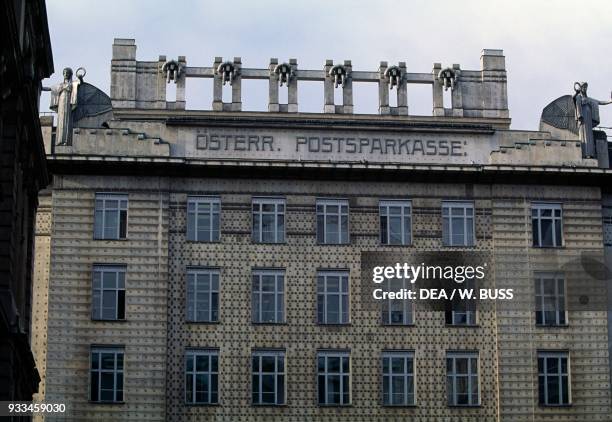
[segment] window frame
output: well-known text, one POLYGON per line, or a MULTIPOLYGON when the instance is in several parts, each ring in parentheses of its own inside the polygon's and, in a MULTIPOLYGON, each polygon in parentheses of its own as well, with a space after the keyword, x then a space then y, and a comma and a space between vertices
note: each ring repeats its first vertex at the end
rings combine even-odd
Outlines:
MULTIPOLYGON (((388 299, 382 301, 381 308, 381 322, 383 326, 411 326, 415 324, 415 320, 414 315, 415 311, 414 300, 404 299, 388 299), (392 313, 397 311, 393 309, 392 304, 401 301, 403 314, 401 323, 392 323, 392 313)), ((385 279, 383 283, 384 283, 387 292, 391 292, 391 282, 394 281, 401 280, 402 284, 401 289, 413 290, 415 286, 405 278, 399 279, 393 278, 391 279, 385 279)))
POLYGON ((92 266, 91 305, 91 319, 94 321, 126 321, 127 296, 126 281, 127 275, 127 266, 124 264, 95 264, 92 266), (111 291, 115 292, 115 318, 104 318, 104 291, 111 291), (112 273, 116 273, 115 284, 115 288, 104 288, 104 273, 112 273), (123 292, 123 317, 119 318, 119 300, 120 292, 123 292), (96 300, 95 302, 96 291, 99 291, 99 317, 96 317, 96 300), (101 273, 100 278, 100 286, 97 290, 95 286, 96 273, 101 273), (119 274, 123 274, 123 287, 119 287, 120 281, 119 274))
POLYGON ((213 348, 189 348, 185 350, 184 361, 184 403, 188 406, 199 406, 218 405, 220 401, 219 377, 220 357, 219 349, 213 348), (208 376, 209 390, 207 396, 209 401, 196 401, 197 389, 196 391, 197 375, 203 375, 208 376), (197 357, 208 357, 208 371, 197 371, 197 357), (216 375, 216 401, 212 401, 213 395, 213 384, 212 380, 214 375, 216 375), (187 377, 190 377, 191 383, 191 401, 188 400, 187 377), (217 357, 217 370, 213 372, 212 358, 217 357), (193 359, 192 366, 192 371, 188 370, 187 362, 189 358, 193 359))
MULTIPOLYGON (((185 321, 188 323, 217 323, 220 321, 221 277, 221 272, 219 268, 211 267, 187 267, 185 274, 185 281, 186 285, 185 294, 185 321), (202 275, 209 275, 209 288, 207 292, 208 296, 209 309, 207 310, 208 319, 201 320, 197 319, 198 312, 197 299, 198 287, 197 289, 198 277, 202 275), (191 274, 195 276, 194 282, 193 303, 193 319, 190 314, 189 279, 189 275, 191 274), (217 275, 217 287, 215 290, 213 284, 214 281, 212 276, 217 275), (216 309, 213 309, 214 297, 216 293, 216 309), (215 310, 216 310, 216 318, 213 318, 215 310)), ((206 288, 202 290, 206 293, 206 288)))
POLYGON ((565 279, 565 275, 559 272, 534 272, 535 306, 535 322, 537 327, 566 327, 569 325, 567 303, 567 284, 565 279), (547 311, 545 308, 545 297, 553 297, 555 302, 555 322, 548 322, 546 319, 547 311), (554 281, 554 295, 545 294, 545 289, 544 281, 554 281), (559 285, 561 283, 563 292, 559 294, 559 285))
POLYGON ((285 198, 277 197, 253 197, 251 205, 252 231, 252 236, 251 238, 253 243, 272 244, 279 244, 286 243, 286 216, 287 207, 285 198), (264 241, 263 236, 263 219, 264 215, 274 215, 274 240, 270 241, 264 241), (263 212, 263 205, 274 205, 274 212, 263 212), (259 219, 259 228, 258 233, 255 232, 256 226, 256 219, 259 219), (282 234, 279 226, 280 216, 282 216, 282 234), (257 204, 259 207, 259 211, 254 209, 257 204), (279 211, 279 205, 283 206, 282 211, 279 211))
POLYGON ((350 245, 350 210, 349 201, 346 199, 340 199, 320 198, 316 200, 315 208, 316 222, 316 237, 318 245, 350 245), (338 236, 337 241, 330 241, 328 238, 327 228, 328 224, 328 216, 336 216, 338 219, 338 236), (346 216, 346 241, 343 241, 342 230, 342 217, 346 216), (327 206, 338 206, 338 212, 334 214, 327 212, 327 206), (323 233, 320 233, 319 226, 319 220, 321 216, 323 220, 323 233), (342 213, 342 207, 346 207, 346 213, 342 213), (319 213, 319 207, 323 207, 323 212, 319 213))
POLYGON ((186 240, 190 242, 217 243, 221 241, 221 230, 222 206, 220 196, 193 195, 187 197, 186 220, 186 240), (200 204, 206 204, 210 206, 209 215, 210 226, 207 231, 209 239, 200 239, 198 236, 198 215, 204 214, 203 210, 200 214, 199 208, 200 204), (190 218, 190 214, 194 214, 193 221, 193 236, 190 235, 190 226, 189 222, 190 218), (215 214, 217 218, 218 225, 217 230, 215 230, 215 214), (194 211, 189 211, 190 205, 192 203, 195 207, 194 211), (218 205, 218 212, 214 213, 214 205, 218 205))
POLYGON ((542 407, 565 407, 573 405, 572 404, 571 371, 571 363, 569 351, 557 350, 537 350, 537 357, 538 397, 538 405, 542 407), (558 377, 559 403, 548 403, 548 377, 558 377), (558 372, 549 376, 548 371, 547 359, 558 359, 558 372), (563 401, 563 380, 564 376, 566 380, 567 396, 568 400, 566 404, 563 401), (540 381, 543 376, 544 380, 544 398, 540 397, 540 381), (566 359, 566 373, 562 371, 561 359, 566 359), (540 359, 544 359, 543 366, 544 372, 540 372, 539 363, 540 359))
POLYGON ((286 322, 286 310, 285 312, 286 291, 285 284, 286 274, 284 269, 256 268, 252 270, 251 279, 251 312, 252 316, 251 321, 254 324, 281 324, 286 322), (274 321, 263 321, 263 295, 273 295, 275 304, 274 317, 274 321), (274 292, 264 292, 262 284, 262 276, 270 276, 274 276, 274 292), (255 277, 259 277, 259 289, 255 291, 255 277), (257 311, 255 302, 256 294, 258 297, 259 305, 257 311), (279 312, 281 317, 279 320, 279 312), (279 284, 281 288, 279 291, 279 284))
POLYGON ((476 235, 476 209, 474 201, 458 200, 444 200, 441 207, 442 213, 442 242, 444 247, 475 247, 477 242, 476 235), (453 220, 456 218, 463 218, 463 242, 460 244, 455 244, 453 240, 453 220), (452 212, 455 209, 463 209, 463 216, 454 216, 452 212), (446 219, 448 219, 448 233, 446 236, 444 228, 446 219), (470 232, 472 236, 472 243, 468 244, 468 232, 470 232), (468 221, 470 218, 472 222, 470 231, 468 229, 468 221), (472 214, 470 217, 467 212, 468 208, 472 210, 472 214), (448 216, 444 215, 446 208, 448 211, 448 216), (447 237, 448 242, 444 241, 447 237))
POLYGON ((94 221, 93 240, 127 240, 129 234, 128 230, 129 212, 129 193, 101 192, 96 192, 94 196, 94 221), (106 219, 107 213, 111 211, 117 211, 118 217, 116 231, 115 235, 111 237, 106 237, 106 230, 107 226, 106 219), (107 201, 117 201, 118 203, 117 208, 109 209, 106 204, 107 201), (122 237, 122 219, 123 215, 125 220, 123 224, 125 233, 122 237), (98 201, 102 201, 102 208, 99 210, 97 205, 98 201), (97 216, 100 211, 101 215, 101 220, 98 220, 97 216), (125 201, 125 206, 122 205, 125 201))
MULTIPOLYGON (((477 327, 479 315, 477 305, 479 300, 467 299, 463 299, 456 297, 454 299, 447 302, 451 308, 446 310, 445 315, 445 321, 447 326, 454 327, 477 327), (466 322, 462 322, 457 319, 458 315, 465 315, 466 322), (465 309, 455 309, 456 304, 461 304, 465 305, 465 309)), ((473 289, 473 298, 478 296, 477 280, 473 278, 464 281, 462 288, 467 289, 473 289)))
POLYGON ((324 407, 337 407, 350 406, 352 403, 352 379, 351 375, 352 365, 350 354, 350 351, 342 350, 318 350, 316 356, 316 367, 317 405, 324 407), (329 392, 327 391, 328 379, 331 376, 339 376, 339 403, 330 403, 328 400, 329 392), (339 372, 328 372, 328 358, 339 358, 339 372), (325 388, 324 396, 325 400, 324 404, 320 400, 320 394, 319 381, 321 376, 323 376, 325 388), (348 377, 348 401, 344 403, 344 377, 348 377), (319 359, 324 357, 324 369, 322 373, 319 369, 319 359), (344 372, 343 363, 343 358, 348 359, 348 372, 344 372))
POLYGON ((446 384, 447 406, 452 407, 477 407, 481 405, 480 361, 478 351, 447 351, 445 356, 446 370, 446 384), (468 403, 464 404, 458 403, 457 379, 460 377, 467 377, 467 389, 468 403), (467 374, 457 374, 457 359, 467 359, 467 374), (473 378, 476 377, 477 387, 477 398, 476 403, 472 402, 472 394, 473 378), (472 359, 476 359, 476 375, 473 375, 472 368, 472 359), (448 360, 453 359, 452 371, 449 375, 448 368, 448 360), (448 391, 449 387, 449 378, 452 378, 452 391, 448 391))
POLYGON ((413 221, 412 214, 412 200, 396 199, 384 199, 379 201, 379 239, 380 245, 389 246, 411 246, 413 241, 412 230, 413 221), (391 243, 390 229, 391 223, 391 217, 399 217, 401 224, 401 243, 391 243), (390 208, 399 206, 401 209, 400 215, 390 215, 390 208), (387 241, 385 242, 383 238, 383 217, 386 217, 386 233, 387 241), (385 209, 387 213, 383 214, 383 209, 385 209), (408 239, 404 238, 408 235, 408 239), (406 219, 409 221, 406 223, 406 219))
POLYGON ((257 349, 252 351, 251 356, 251 404, 254 406, 285 406, 287 402, 286 392, 287 394, 287 367, 286 354, 285 350, 273 349, 257 349), (269 403, 263 402, 263 375, 272 375, 274 378, 274 403, 269 403), (263 372, 262 358, 274 356, 274 372, 263 372), (258 366, 259 370, 257 372, 253 371, 253 365, 255 357, 259 359, 258 366), (258 393, 254 391, 255 383, 255 377, 258 377, 258 393), (278 370, 279 364, 279 358, 282 359, 282 371, 278 370), (279 391, 283 391, 282 401, 279 400, 279 391), (254 394, 258 394, 258 402, 253 400, 254 394), (282 385, 279 386, 279 377, 282 377, 282 385))
POLYGON ((381 400, 382 406, 389 407, 409 407, 416 406, 417 401, 416 380, 416 373, 415 354, 414 350, 384 350, 381 355, 382 376, 381 395, 381 400), (392 399, 393 393, 393 378, 401 377, 404 383, 403 392, 403 403, 399 404, 394 404, 392 399), (404 371, 400 373, 394 373, 392 370, 392 364, 391 359, 400 358, 404 359, 404 371), (384 387, 387 381, 389 384, 389 402, 385 403, 384 387), (408 392, 410 379, 412 384, 412 402, 409 402, 410 393, 408 392), (408 359, 412 360, 412 372, 408 372, 408 359), (385 373, 385 359, 390 359, 386 367, 390 370, 385 373))
POLYGON ((111 404, 120 404, 125 402, 125 350, 124 346, 106 345, 93 345, 90 347, 89 360, 89 391, 88 398, 90 403, 111 404), (101 400, 102 388, 102 373, 113 373, 113 400, 101 400), (113 354, 113 369, 102 369, 102 354, 113 354), (94 380, 94 372, 97 373, 97 378, 98 382, 97 389, 97 399, 92 398, 94 391, 91 386, 94 380), (98 368, 93 369, 93 358, 94 354, 98 354, 97 358, 98 368), (121 369, 118 368, 118 356, 121 355, 121 369), (118 380, 120 374, 121 376, 121 389, 118 388, 118 380), (121 399, 117 401, 117 394, 121 390, 121 399))
POLYGON ((563 248, 565 244, 563 229, 563 204, 558 202, 549 202, 535 201, 530 203, 530 216, 532 224, 532 247, 537 248, 563 248), (552 245, 543 245, 542 232, 542 219, 550 219, 552 226, 552 245), (537 244, 533 229, 534 220, 536 220, 538 229, 537 244), (557 244, 556 222, 558 221, 559 225, 559 233, 561 238, 557 244), (542 210, 551 210, 551 217, 542 216, 542 210), (559 216, 555 216, 555 211, 559 211, 559 216), (536 211, 538 215, 534 216, 534 211, 536 211))
POLYGON ((346 325, 350 324, 350 272, 347 270, 318 270, 316 274, 316 293, 317 297, 316 304, 316 317, 318 325, 346 325), (338 313, 339 317, 337 322, 329 322, 328 311, 328 297, 332 295, 338 295, 338 305, 339 303, 338 313), (338 288, 338 292, 328 292, 328 277, 339 277, 338 288), (323 321, 319 317, 319 309, 321 295, 324 300, 322 305, 323 309, 323 321), (323 288, 320 292, 319 285, 320 277, 323 277, 323 288), (346 292, 343 288, 343 278, 346 277, 346 292), (344 308, 343 301, 346 297, 346 311, 344 308), (346 315, 346 320, 343 319, 343 315, 346 315))

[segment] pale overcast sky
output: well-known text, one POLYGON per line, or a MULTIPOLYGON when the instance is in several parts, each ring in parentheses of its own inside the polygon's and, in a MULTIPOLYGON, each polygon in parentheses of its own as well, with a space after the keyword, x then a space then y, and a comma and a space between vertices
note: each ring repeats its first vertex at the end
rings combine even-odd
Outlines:
MULTIPOLYGON (((210 66, 217 55, 229 59, 241 55, 243 67, 267 67, 271 56, 284 61, 296 57, 300 68, 321 69, 325 59, 352 60, 353 70, 376 70, 381 59, 393 63, 405 60, 409 72, 430 72, 434 62, 441 62, 444 66, 459 63, 463 69, 479 69, 482 48, 503 49, 506 59, 510 113, 514 129, 537 129, 542 107, 559 96, 572 93, 573 81, 589 81, 589 96, 609 101, 612 81, 612 1, 468 1, 366 1, 226 1, 46 0, 56 74, 44 84, 57 83, 64 67, 86 67, 86 81, 109 93, 112 38, 136 38, 138 60, 156 60, 161 53, 170 58, 185 54, 189 66, 210 66)), ((212 80, 187 81, 187 107, 210 109, 212 80)), ((243 109, 266 109, 267 81, 243 81, 243 109)), ((323 96, 322 84, 300 83, 300 111, 322 112, 323 96)), ((431 114, 431 89, 425 85, 409 90, 410 114, 431 114)), ((355 93, 355 112, 375 113, 377 108, 376 86, 360 84, 355 93)), ((612 126, 612 104, 601 108, 602 125, 612 126)), ((48 96, 44 96, 40 111, 48 111, 48 96)))

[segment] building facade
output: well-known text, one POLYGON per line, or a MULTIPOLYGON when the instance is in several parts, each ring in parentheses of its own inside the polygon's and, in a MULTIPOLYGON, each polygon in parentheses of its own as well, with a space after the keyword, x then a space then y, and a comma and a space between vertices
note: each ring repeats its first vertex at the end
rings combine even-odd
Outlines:
POLYGON ((34 254, 35 217, 39 191, 48 185, 49 180, 39 118, 39 101, 42 88, 40 81, 53 73, 53 68, 45 5, 43 0, 3 2, 0 8, 0 141, 0 378, 0 401, 31 400, 38 387, 39 377, 31 346, 36 340, 31 331, 32 289, 34 254))
MULTIPOLYGON (((353 70, 349 60, 337 65, 328 60, 322 70, 300 70, 296 60, 271 60, 268 70, 243 67, 240 58, 215 60, 211 67, 188 66, 185 58, 137 61, 135 40, 114 40, 110 97, 83 81, 65 78, 64 85, 78 91, 71 116, 58 115, 63 127, 48 128, 48 157, 55 175, 52 187, 43 194, 37 219, 36 288, 43 300, 33 327, 48 340, 37 351, 38 366, 44 369, 41 401, 66 403, 67 413, 47 420, 235 420, 284 421, 313 420, 608 421, 611 413, 606 254, 610 233, 606 185, 610 179, 606 144, 596 139, 597 156, 589 156, 575 127, 564 127, 544 112, 541 131, 510 131, 504 56, 500 50, 483 50, 478 71, 437 65, 428 73, 409 73, 403 63, 369 72, 353 70), (423 301, 387 300, 374 303, 371 266, 442 261, 485 264, 486 274, 479 288, 514 290, 513 300, 449 303, 438 309, 423 301), (241 79, 269 79, 269 112, 241 112, 241 79), (186 78, 213 78, 212 111, 185 110, 186 78), (353 115, 353 84, 376 83, 379 87, 379 115, 353 115), (324 113, 299 113, 298 81, 318 81, 324 85, 324 113), (412 116, 407 109, 409 86, 416 83, 432 86, 433 116, 412 116), (176 98, 166 98, 167 84, 176 84, 176 98), (451 89, 451 104, 444 104, 444 89, 451 89), (287 89, 287 103, 279 103, 279 91, 287 89), (342 91, 342 104, 335 104, 335 90, 342 91), (224 102, 223 90, 231 90, 231 102, 224 102)), ((405 279, 389 280, 388 290, 408 287, 405 279)), ((72 101, 58 89, 57 103, 72 101)))

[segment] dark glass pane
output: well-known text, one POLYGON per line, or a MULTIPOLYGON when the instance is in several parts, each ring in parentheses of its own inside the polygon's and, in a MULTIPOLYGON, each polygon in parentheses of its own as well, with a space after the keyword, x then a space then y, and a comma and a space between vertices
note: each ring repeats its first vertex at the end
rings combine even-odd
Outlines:
POLYGON ((560 220, 556 220, 554 225, 555 227, 555 241, 554 246, 561 246, 562 244, 562 235, 561 222, 560 220))
POLYGON ((259 375, 252 375, 252 391, 254 395, 259 393, 259 375))
POLYGON ((390 404, 389 393, 390 395, 389 388, 389 377, 384 375, 383 380, 383 403, 384 405, 388 405, 390 404))
POLYGON ((185 396, 186 402, 191 403, 193 402, 193 394, 192 375, 190 374, 186 374, 185 377, 185 396))
POLYGON ((349 373, 349 358, 347 357, 342 357, 342 370, 344 374, 349 373))
POLYGON ((319 374, 318 379, 318 400, 319 404, 325 404, 326 402, 326 397, 325 380, 325 376, 319 374))
POLYGON ((120 319, 124 319, 125 317, 125 290, 121 290, 119 291, 118 292, 118 297, 117 314, 117 318, 120 319))
POLYGON ((261 377, 262 389, 262 393, 274 393, 274 380, 275 376, 273 375, 264 375, 261 377))
POLYGON ((543 376, 539 376, 538 379, 538 401, 541 405, 545 404, 545 377, 543 376))
MULTIPOLYGON (((116 386, 117 390, 123 390, 123 374, 122 372, 118 372, 116 375, 116 386)), ((117 399, 118 401, 122 400, 122 397, 121 399, 117 399)))
POLYGON ((336 357, 328 357, 327 360, 327 372, 330 373, 336 373, 340 371, 340 358, 336 357))
POLYGON ((119 237, 122 239, 126 238, 127 230, 127 210, 124 210, 120 211, 120 218, 119 237))
POLYGON ((209 357, 208 355, 205 355, 201 356, 196 356, 195 361, 196 359, 196 371, 203 372, 208 372, 209 370, 209 357))
POLYGON ((284 404, 285 400, 284 395, 285 389, 284 385, 285 381, 284 379, 284 375, 279 375, 277 378, 277 389, 278 387, 277 394, 277 398, 276 403, 279 404, 284 404))
POLYGON ((548 219, 540 219, 542 237, 541 242, 541 246, 548 246, 546 247, 554 246, 553 240, 553 236, 552 232, 553 232, 552 220, 548 219))
POLYGON ((319 356, 317 360, 318 372, 324 372, 325 370, 325 357, 321 356, 319 356))
POLYGON ((114 353, 101 353, 101 368, 104 369, 114 369, 115 365, 114 353))
MULTIPOLYGON (((101 372, 101 377, 100 388, 103 390, 113 390, 114 388, 114 376, 113 372, 101 372)), ((112 395, 110 399, 112 400, 112 395)))
POLYGON ((532 218, 532 230, 533 246, 540 246, 539 232, 538 229, 538 220, 534 218, 533 220, 532 218))
POLYGON ((91 369, 99 369, 99 354, 97 353, 92 353, 91 356, 91 369))
POLYGON ((323 243, 325 242, 324 223, 324 216, 322 215, 317 215, 317 242, 319 243, 323 243))
POLYGON ((211 389, 211 403, 217 403, 218 401, 218 375, 213 373, 210 377, 211 389))
POLYGON ((387 230, 387 217, 385 216, 381 216, 380 219, 380 230, 381 242, 382 244, 386 244, 388 243, 387 230))
POLYGON ((108 401, 110 402, 114 401, 114 390, 110 390, 102 389, 100 393, 100 400, 103 401, 108 401))
POLYGON ((556 376, 547 376, 548 392, 548 398, 549 404, 560 404, 559 389, 559 378, 556 376))
POLYGON ((255 242, 260 242, 261 240, 259 235, 260 229, 260 218, 258 214, 253 214, 253 223, 252 240, 255 242))
POLYGON ((99 396, 98 383, 99 383, 98 372, 96 372, 92 371, 91 373, 90 398, 93 401, 97 401, 99 400, 99 396))
POLYGON ((275 370, 275 357, 273 356, 262 356, 261 360, 262 362, 262 372, 274 372, 275 370))
POLYGON ((213 224, 212 241, 219 241, 220 235, 220 219, 219 214, 214 214, 213 217, 213 224))

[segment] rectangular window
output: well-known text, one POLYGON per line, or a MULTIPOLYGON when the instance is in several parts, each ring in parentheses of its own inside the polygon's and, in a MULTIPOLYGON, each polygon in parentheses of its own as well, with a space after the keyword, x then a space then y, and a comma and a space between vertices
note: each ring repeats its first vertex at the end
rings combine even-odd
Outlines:
POLYGON ((447 352, 446 360, 447 370, 447 384, 448 406, 476 406, 480 404, 479 389, 478 362, 478 352, 447 352))
POLYGON ((125 319, 125 284, 126 266, 100 265, 94 265, 93 270, 92 299, 92 319, 97 320, 121 320, 125 319))
MULTIPOLYGON (((413 324, 413 301, 408 299, 387 299, 382 302, 382 323, 385 325, 409 325, 413 324)), ((403 278, 401 279, 385 279, 383 290, 387 292, 399 292, 405 289, 411 290, 412 284, 407 280, 403 278)))
POLYGON ((215 242, 219 241, 220 235, 220 198, 216 197, 188 197, 187 204, 187 240, 203 242, 215 242))
POLYGON ((567 324, 567 315, 565 303, 565 281, 563 275, 559 273, 535 273, 535 286, 536 324, 543 326, 558 326, 567 324))
POLYGON ((532 221, 532 234, 534 247, 562 247, 562 211, 561 204, 541 203, 533 203, 531 207, 532 221))
POLYGON ((217 322, 219 319, 219 283, 220 273, 218 269, 196 268, 187 268, 187 321, 192 322, 217 322))
POLYGON ((348 313, 349 300, 348 287, 349 273, 344 271, 321 271, 317 273, 317 319, 319 324, 348 324, 348 313))
POLYGON ((316 204, 317 224, 317 242, 321 244, 345 244, 349 243, 349 206, 347 200, 317 200, 316 204))
POLYGON ((380 242, 384 245, 411 245, 411 201, 387 200, 379 202, 380 224, 380 242))
POLYGON ((443 230, 443 242, 444 246, 474 246, 475 242, 474 225, 474 202, 445 201, 442 204, 443 230))
POLYGON ((94 236, 95 239, 127 239, 127 224, 128 194, 114 194, 98 193, 95 195, 94 236))
POLYGON ((546 406, 554 406, 569 405, 571 401, 569 378, 569 354, 566 352, 538 352, 538 377, 539 399, 539 404, 546 406))
POLYGON ((392 406, 407 406, 415 404, 415 389, 414 366, 414 352, 384 352, 382 356, 383 376, 383 405, 392 406))
POLYGON ((252 321, 255 323, 280 323, 284 322, 284 270, 254 270, 252 276, 252 321))
POLYGON ((252 354, 252 403, 255 405, 281 405, 285 403, 285 351, 257 351, 252 354))
POLYGON ((253 228, 252 238, 254 243, 283 243, 285 240, 285 200, 272 198, 253 198, 252 208, 253 228))
MULTIPOLYGON (((445 315, 447 325, 467 326, 476 325, 477 315, 477 301, 473 299, 461 299, 457 294, 454 299, 447 302, 448 306, 445 315)), ((472 297, 478 297, 478 291, 476 288, 476 281, 473 279, 468 279, 462 284, 461 289, 472 290, 472 297)))
POLYGON ((319 352, 317 355, 318 379, 318 401, 319 405, 350 405, 350 357, 348 352, 338 352, 330 351, 328 352, 319 352))
POLYGON ((90 359, 90 400, 94 402, 123 402, 123 381, 124 359, 124 349, 120 347, 92 347, 90 359))
POLYGON ((218 374, 219 376, 218 363, 219 357, 218 350, 210 349, 204 349, 202 350, 187 350, 185 360, 185 399, 187 404, 218 404, 218 374))

